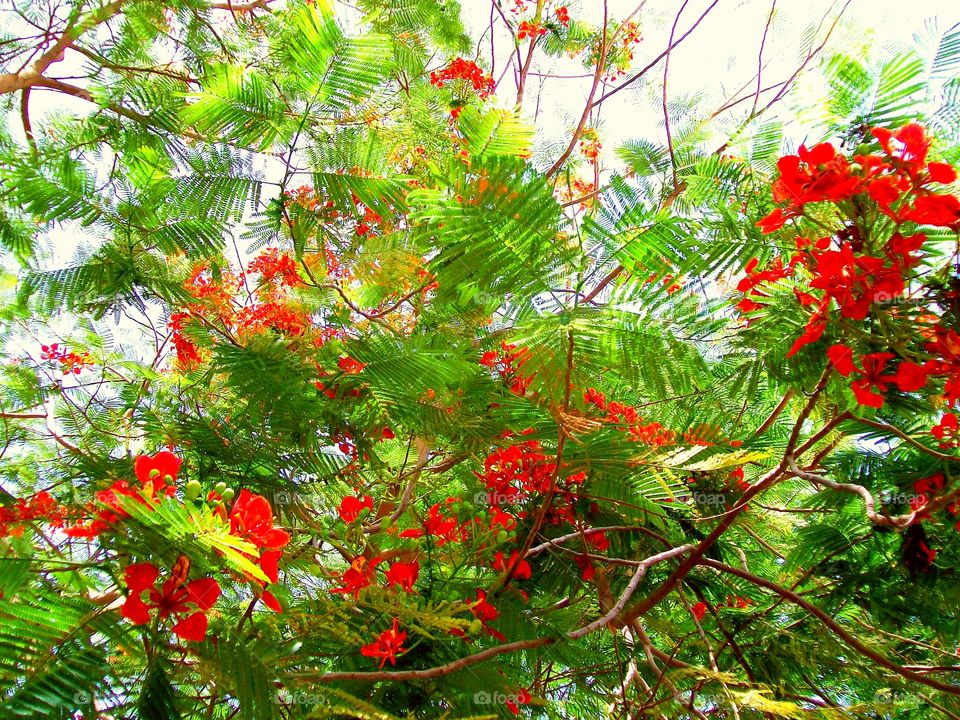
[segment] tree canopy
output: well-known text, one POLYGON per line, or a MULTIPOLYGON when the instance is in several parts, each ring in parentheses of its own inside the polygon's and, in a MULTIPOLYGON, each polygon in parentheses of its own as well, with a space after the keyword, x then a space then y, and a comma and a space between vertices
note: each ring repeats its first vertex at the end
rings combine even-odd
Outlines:
POLYGON ((838 41, 849 0, 792 31, 799 50, 782 77, 770 71, 783 8, 768 2, 752 79, 723 98, 671 93, 671 57, 724 3, 662 4, 616 15, 607 2, 403 0, 10 0, 0 7, 0 258, 0 718, 194 719, 407 718, 960 718, 960 183, 960 28, 929 24, 898 48, 838 41), (604 111, 627 96, 658 118, 623 141, 608 141, 604 111), (542 92, 572 79, 568 118, 540 112, 542 92), (480 7, 489 24, 477 34, 465 17, 480 7), (662 45, 644 38, 660 22, 662 45))

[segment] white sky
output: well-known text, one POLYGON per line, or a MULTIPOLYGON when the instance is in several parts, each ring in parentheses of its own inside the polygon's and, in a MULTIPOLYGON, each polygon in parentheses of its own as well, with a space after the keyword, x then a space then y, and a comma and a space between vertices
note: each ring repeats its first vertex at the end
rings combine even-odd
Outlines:
MULTIPOLYGON (((669 96, 706 94, 705 108, 717 109, 731 94, 752 80, 757 70, 759 48, 772 0, 721 0, 694 32, 670 55, 669 96)), ((909 47, 917 44, 913 36, 930 20, 943 31, 960 22, 960 0, 852 0, 830 42, 836 46, 849 48, 868 43, 880 47, 909 47)), ((777 0, 775 17, 764 47, 764 86, 786 79, 794 72, 803 55, 800 46, 804 33, 818 24, 825 15, 832 19, 843 2, 839 0, 777 0)), ((599 131, 605 150, 611 150, 628 138, 643 137, 664 141, 659 96, 663 74, 662 63, 648 73, 651 83, 647 90, 624 91, 604 103, 599 131)), ((577 123, 590 83, 590 79, 549 79, 541 97, 536 122, 539 134, 563 136, 577 123)), ((644 40, 635 49, 634 68, 640 68, 666 48, 673 20, 682 3, 678 0, 649 0, 638 15, 644 40)), ((490 6, 488 0, 461 0, 471 36, 478 37, 488 29, 490 6)), ((603 21, 603 0, 573 0, 567 4, 571 17, 598 25, 603 21)), ((535 71, 574 74, 586 72, 579 60, 542 58, 532 66, 535 71)), ((712 0, 690 0, 678 22, 676 36, 682 35, 707 8, 712 0)), ((634 11, 641 0, 607 0, 611 19, 620 20, 634 11)), ((501 32, 495 38, 498 49, 498 76, 508 48, 508 37, 501 32)), ((512 102, 515 86, 509 75, 504 81, 504 106, 512 102)), ((530 114, 535 108, 535 85, 524 108, 530 114)), ((481 56, 489 58, 489 44, 485 39, 481 56)), ((616 163, 609 152, 604 157, 608 164, 616 163)), ((793 128, 793 135, 801 134, 800 128, 793 128)))

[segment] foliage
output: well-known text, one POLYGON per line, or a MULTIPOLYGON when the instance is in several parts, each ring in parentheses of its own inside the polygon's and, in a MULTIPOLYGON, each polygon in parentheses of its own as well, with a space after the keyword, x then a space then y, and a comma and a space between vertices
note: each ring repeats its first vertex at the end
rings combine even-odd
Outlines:
POLYGON ((553 0, 494 2, 492 17, 509 38, 518 94, 483 55, 451 0, 363 0, 345 10, 327 0, 20 2, 5 7, 0 91, 9 122, 0 139, 0 330, 6 362, 0 368, 0 716, 15 718, 731 718, 957 718, 960 428, 954 410, 960 398, 959 211, 955 167, 960 161, 960 29, 927 26, 908 50, 853 52, 829 41, 836 23, 815 27, 793 78, 706 109, 705 98, 667 97, 666 53, 636 62, 645 14, 597 20, 553 0), (589 73, 587 109, 560 149, 543 144, 529 107, 532 59, 574 54, 589 73), (603 148, 602 93, 654 83, 665 131, 603 148), (35 119, 41 92, 73 104, 35 119), (813 104, 795 85, 813 79, 829 90, 813 104), (807 139, 801 146, 778 108, 787 104, 807 139))

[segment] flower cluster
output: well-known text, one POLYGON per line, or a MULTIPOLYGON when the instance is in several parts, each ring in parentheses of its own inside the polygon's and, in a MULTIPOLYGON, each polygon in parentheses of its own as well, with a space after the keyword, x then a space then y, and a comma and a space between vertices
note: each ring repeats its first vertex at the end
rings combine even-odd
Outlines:
POLYGON ((599 139, 599 135, 595 129, 589 128, 582 133, 579 143, 579 149, 582 155, 587 159, 593 162, 598 159, 602 145, 599 139))
POLYGON ((190 567, 189 558, 181 555, 174 565, 166 580, 158 584, 160 570, 150 562, 135 564, 127 567, 124 577, 128 592, 127 598, 121 608, 121 614, 135 625, 149 624, 152 613, 158 622, 171 618, 175 621, 170 630, 185 641, 202 642, 209 628, 207 615, 221 593, 220 585, 212 578, 187 579, 190 567))
POLYGON ((944 399, 953 406, 960 397, 960 336, 931 315, 911 317, 909 307, 902 307, 913 283, 921 277, 916 270, 923 262, 927 235, 907 224, 943 226, 960 230, 960 203, 955 196, 938 192, 934 185, 956 181, 956 173, 948 164, 926 161, 931 142, 920 125, 913 123, 894 131, 875 127, 872 132, 881 150, 876 154, 857 154, 852 160, 837 151, 827 142, 779 159, 780 175, 772 186, 774 200, 781 205, 757 223, 765 234, 781 229, 790 220, 805 218, 819 231, 825 226, 821 209, 810 209, 820 203, 830 203, 843 220, 835 233, 812 240, 802 236, 796 238, 796 251, 787 262, 777 257, 763 269, 752 259, 737 287, 743 295, 737 307, 746 314, 762 311, 772 299, 768 288, 785 279, 793 280, 795 301, 809 313, 802 333, 795 338, 787 353, 788 358, 821 339, 830 327, 843 334, 864 335, 855 324, 885 314, 901 339, 891 345, 889 338, 877 338, 868 352, 858 352, 854 342, 833 342, 826 355, 835 372, 848 379, 857 404, 880 409, 888 391, 895 387, 905 393, 921 391, 932 377, 944 377, 944 399), (876 217, 886 218, 886 223, 875 223, 876 217), (880 342, 891 349, 875 349, 880 342))
POLYGON ((593 406, 605 413, 604 421, 628 433, 628 440, 638 442, 657 447, 676 444, 676 433, 663 427, 659 422, 644 422, 644 418, 639 415, 634 407, 614 401, 608 401, 605 394, 593 388, 588 388, 584 395, 584 403, 588 406, 593 406))
POLYGON ((547 32, 547 28, 543 25, 534 21, 523 20, 520 24, 517 30, 517 40, 521 42, 527 39, 534 41, 538 38, 544 36, 547 32))
POLYGON ((960 228, 960 201, 953 195, 936 193, 930 185, 952 183, 957 177, 954 168, 944 163, 925 161, 931 142, 920 125, 912 123, 894 132, 884 128, 873 128, 872 135, 878 139, 884 155, 856 155, 852 163, 829 143, 822 143, 809 150, 802 145, 797 155, 784 156, 778 162, 780 176, 773 184, 773 199, 781 205, 758 223, 765 234, 779 229, 791 218, 803 215, 807 204, 827 201, 838 203, 866 194, 875 202, 881 211, 897 223, 912 221, 918 224, 960 228))
POLYGON ((81 353, 77 353, 72 351, 68 351, 64 348, 60 347, 58 343, 53 343, 49 345, 41 345, 41 351, 40 356, 42 360, 58 364, 64 376, 72 374, 80 374, 83 369, 94 364, 89 352, 85 351, 81 353))
POLYGON ((69 537, 92 538, 112 529, 118 521, 129 516, 128 512, 123 509, 124 498, 149 506, 155 505, 163 499, 173 497, 176 491, 176 483, 181 461, 170 451, 162 451, 152 456, 144 455, 138 456, 134 465, 134 473, 139 485, 133 485, 127 480, 118 480, 111 484, 109 488, 95 492, 95 504, 88 508, 89 517, 64 529, 69 537))
POLYGON ((59 503, 46 491, 40 491, 28 499, 18 498, 16 503, 6 506, 0 506, 0 538, 11 536, 18 537, 23 534, 25 524, 36 521, 41 520, 56 528, 62 528, 66 520, 67 514, 67 509, 59 503))
POLYGON ((279 277, 281 286, 294 287, 303 283, 294 261, 288 254, 279 252, 278 248, 270 248, 251 261, 248 266, 248 273, 260 273, 262 280, 266 283, 273 283, 275 278, 279 277))
POLYGON ((398 619, 394 618, 392 628, 382 632, 375 642, 363 646, 360 651, 364 656, 380 660, 378 667, 382 668, 387 660, 396 665, 396 655, 404 651, 403 644, 406 638, 406 631, 399 631, 398 619))
POLYGON ((430 77, 431 84, 442 89, 448 81, 459 80, 471 86, 480 98, 486 98, 493 92, 495 84, 492 77, 485 74, 475 62, 456 57, 445 69, 431 72, 430 77))
POLYGON ((511 391, 518 395, 525 395, 534 375, 520 375, 520 370, 529 358, 529 351, 524 348, 517 348, 514 344, 502 343, 500 351, 487 351, 483 353, 479 362, 484 366, 496 371, 501 378, 507 383, 511 391))

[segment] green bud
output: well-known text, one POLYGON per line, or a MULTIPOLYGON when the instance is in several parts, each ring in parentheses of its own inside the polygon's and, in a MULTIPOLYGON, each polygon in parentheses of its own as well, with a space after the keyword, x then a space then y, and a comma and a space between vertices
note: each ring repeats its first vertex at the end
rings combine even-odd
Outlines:
POLYGON ((507 542, 509 538, 509 533, 505 530, 500 530, 496 536, 496 541, 499 545, 507 542))
POLYGON ((227 487, 226 483, 221 481, 214 486, 214 490, 217 494, 222 495, 227 487))
POLYGON ((380 523, 381 530, 385 531, 389 530, 393 523, 391 518, 388 514, 388 516, 383 517, 380 523))
POLYGON ((151 480, 156 478, 160 476, 160 472, 159 470, 154 468, 150 471, 148 476, 151 480))
POLYGON ((185 487, 185 496, 187 500, 192 501, 196 500, 199 496, 201 491, 201 485, 199 481, 195 480, 190 480, 185 487))
POLYGON ((234 489, 227 487, 222 493, 222 498, 225 503, 228 503, 232 501, 235 495, 234 489))
POLYGON ((474 619, 470 624, 469 629, 469 634, 476 635, 481 633, 483 628, 482 622, 478 619, 474 619))

